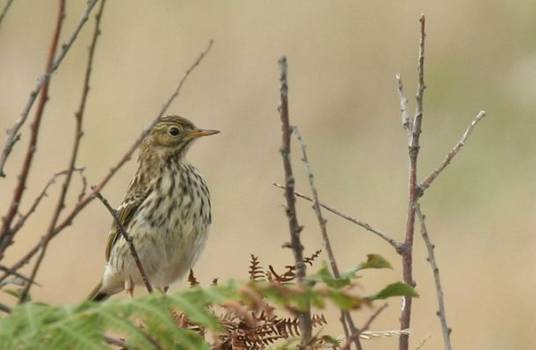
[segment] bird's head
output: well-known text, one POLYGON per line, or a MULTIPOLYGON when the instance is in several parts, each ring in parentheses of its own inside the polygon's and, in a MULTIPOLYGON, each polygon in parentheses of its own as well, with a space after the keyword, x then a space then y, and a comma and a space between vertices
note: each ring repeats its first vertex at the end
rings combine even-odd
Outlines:
POLYGON ((193 142, 200 137, 220 133, 216 130, 208 130, 197 128, 192 122, 185 118, 180 116, 165 116, 157 123, 146 137, 143 143, 142 150, 146 152, 155 153, 164 158, 171 157, 178 157, 179 159, 183 157, 193 142))

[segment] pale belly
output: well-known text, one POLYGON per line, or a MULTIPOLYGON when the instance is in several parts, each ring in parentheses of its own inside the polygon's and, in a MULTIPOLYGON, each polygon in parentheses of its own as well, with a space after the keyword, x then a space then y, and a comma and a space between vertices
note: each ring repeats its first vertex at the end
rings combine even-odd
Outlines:
MULTIPOLYGON (((161 190, 176 195, 169 195, 158 201, 151 195, 143 202, 149 204, 141 207, 127 229, 131 236, 145 273, 153 287, 158 288, 166 287, 187 274, 190 269, 196 261, 204 247, 207 237, 210 220, 210 201, 206 198, 202 199, 194 193, 182 192, 179 183, 174 182, 170 184, 163 182, 161 190), (170 190, 169 186, 177 187, 177 191, 170 190)), ((119 290, 129 287, 131 283, 135 285, 143 285, 142 277, 125 240, 121 239, 112 247, 112 252, 104 273, 103 284, 108 286, 112 290, 119 290)))

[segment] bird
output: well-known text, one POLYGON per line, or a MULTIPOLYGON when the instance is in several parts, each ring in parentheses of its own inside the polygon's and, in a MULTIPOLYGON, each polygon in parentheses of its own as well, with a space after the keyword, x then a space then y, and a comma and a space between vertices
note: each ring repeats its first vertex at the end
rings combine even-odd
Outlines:
MULTIPOLYGON (((129 185, 124 199, 116 211, 119 221, 131 238, 143 269, 151 286, 163 291, 167 290, 170 284, 184 276, 195 263, 204 247, 212 220, 210 195, 207 183, 200 173, 186 158, 186 154, 193 143, 201 137, 217 134, 218 130, 199 129, 189 120, 180 116, 172 115, 161 118, 144 138, 139 146, 138 168, 129 185)), ((111 227, 105 252, 106 261, 101 281, 92 291, 88 299, 94 301, 102 301, 115 294, 125 290, 132 296, 135 285, 143 285, 143 279, 129 248, 128 243, 120 232, 118 225, 114 220, 111 227)))

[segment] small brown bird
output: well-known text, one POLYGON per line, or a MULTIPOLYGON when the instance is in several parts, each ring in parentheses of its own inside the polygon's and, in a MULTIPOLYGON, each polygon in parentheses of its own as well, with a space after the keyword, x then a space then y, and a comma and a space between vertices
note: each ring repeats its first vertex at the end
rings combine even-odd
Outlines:
MULTIPOLYGON (((141 145, 138 160, 138 169, 128 188, 126 196, 118 209, 119 220, 132 238, 146 275, 153 287, 163 289, 184 275, 190 269, 197 259, 204 246, 211 221, 211 206, 209 192, 206 182, 195 167, 184 159, 189 148, 197 138, 218 133, 218 130, 205 130, 197 128, 188 120, 179 116, 169 116, 161 119, 144 139, 141 145)), ((89 296, 90 300, 100 301, 125 289, 132 294, 135 285, 142 285, 143 281, 126 241, 122 236, 114 221, 112 225, 105 254, 106 262, 102 280, 89 296)))

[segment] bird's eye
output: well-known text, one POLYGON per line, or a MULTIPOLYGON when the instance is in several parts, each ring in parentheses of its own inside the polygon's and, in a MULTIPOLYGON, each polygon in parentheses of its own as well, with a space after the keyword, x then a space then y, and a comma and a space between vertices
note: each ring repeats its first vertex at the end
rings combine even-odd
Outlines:
POLYGON ((177 136, 179 133, 179 129, 176 127, 171 127, 168 131, 169 134, 173 136, 177 136))

